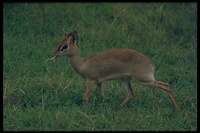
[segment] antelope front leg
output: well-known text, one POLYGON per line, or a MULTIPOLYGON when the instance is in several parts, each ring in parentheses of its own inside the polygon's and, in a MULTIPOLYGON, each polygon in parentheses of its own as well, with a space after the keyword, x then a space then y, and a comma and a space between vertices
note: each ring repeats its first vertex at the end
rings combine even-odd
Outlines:
POLYGON ((87 80, 87 85, 86 90, 83 97, 83 104, 84 106, 87 101, 89 97, 90 91, 91 91, 93 87, 95 82, 90 80, 88 82, 87 80))
POLYGON ((104 91, 102 87, 102 83, 98 83, 97 86, 97 88, 99 92, 101 97, 103 98, 104 96, 104 91))
POLYGON ((99 92, 103 102, 104 102, 104 91, 102 87, 102 83, 98 83, 97 85, 97 89, 99 92))

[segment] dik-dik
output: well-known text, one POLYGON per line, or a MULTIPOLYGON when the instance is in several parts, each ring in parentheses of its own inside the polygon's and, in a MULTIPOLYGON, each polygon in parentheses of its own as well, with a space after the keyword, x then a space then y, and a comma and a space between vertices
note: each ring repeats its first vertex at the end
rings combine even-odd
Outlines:
POLYGON ((104 92, 102 88, 102 83, 109 80, 118 79, 125 85, 127 92, 127 98, 121 103, 122 107, 134 97, 134 93, 132 89, 130 81, 133 79, 141 84, 146 86, 157 87, 166 91, 170 97, 176 109, 179 108, 177 103, 173 95, 169 84, 161 81, 156 81, 154 77, 154 66, 150 60, 146 56, 139 52, 135 50, 131 49, 117 49, 109 50, 97 53, 84 58, 80 58, 76 42, 78 38, 77 33, 78 32, 74 31, 69 34, 65 33, 65 37, 58 46, 56 50, 53 55, 52 59, 57 56, 68 56, 71 64, 75 71, 81 75, 86 81, 87 85, 83 98, 83 104, 85 104, 89 98, 89 94, 95 83, 100 91, 100 94, 103 98, 104 92))

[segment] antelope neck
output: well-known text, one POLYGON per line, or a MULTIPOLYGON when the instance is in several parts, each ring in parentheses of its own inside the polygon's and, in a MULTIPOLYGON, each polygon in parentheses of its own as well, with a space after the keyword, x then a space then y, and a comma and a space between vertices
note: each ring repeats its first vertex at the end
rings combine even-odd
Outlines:
POLYGON ((70 57, 70 62, 73 67, 77 73, 78 72, 80 74, 84 64, 83 58, 82 58, 77 54, 75 54, 70 57))

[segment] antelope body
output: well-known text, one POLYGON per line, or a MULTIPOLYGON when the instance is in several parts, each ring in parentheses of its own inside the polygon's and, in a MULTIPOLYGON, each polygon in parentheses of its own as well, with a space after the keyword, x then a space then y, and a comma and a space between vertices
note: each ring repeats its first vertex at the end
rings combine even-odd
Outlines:
POLYGON ((56 50, 53 55, 54 57, 59 56, 67 56, 70 58, 70 62, 75 71, 81 75, 86 81, 87 85, 85 93, 83 97, 83 104, 85 104, 89 98, 89 94, 94 85, 96 83, 102 97, 104 96, 104 92, 102 88, 102 83, 109 80, 116 79, 120 79, 125 86, 128 94, 127 98, 123 101, 121 105, 125 105, 128 102, 135 96, 130 83, 131 79, 133 79, 143 85, 161 88, 166 91, 169 95, 176 109, 179 108, 177 103, 173 95, 169 84, 160 81, 156 81, 154 77, 154 66, 151 62, 146 56, 139 52, 135 50, 129 49, 119 49, 109 50, 102 52, 94 54, 85 58, 81 58, 78 53, 78 49, 76 45, 76 41, 78 37, 76 31, 69 34, 65 33, 65 37, 63 41, 59 44, 56 50))

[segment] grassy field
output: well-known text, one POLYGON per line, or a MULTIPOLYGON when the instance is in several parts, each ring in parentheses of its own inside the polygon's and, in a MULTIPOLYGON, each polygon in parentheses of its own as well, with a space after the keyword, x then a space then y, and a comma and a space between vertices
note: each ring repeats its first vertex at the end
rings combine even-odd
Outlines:
POLYGON ((197 3, 11 3, 4 3, 3 6, 3 130, 6 131, 193 131, 197 130, 197 3), (119 81, 115 80, 104 83, 105 99, 103 103, 95 87, 92 91, 88 102, 85 107, 80 106, 85 89, 85 80, 73 70, 67 57, 58 58, 52 61, 48 61, 59 42, 64 38, 63 28, 70 32, 77 29, 79 39, 77 43, 81 57, 105 50, 119 48, 131 48, 140 51, 150 58, 156 67, 155 76, 156 79, 170 84, 175 97, 181 109, 175 112, 172 103, 167 93, 162 90, 143 86, 133 81, 131 86, 134 86, 135 96, 133 100, 124 107, 120 108, 119 105, 127 96, 126 91, 119 81))

